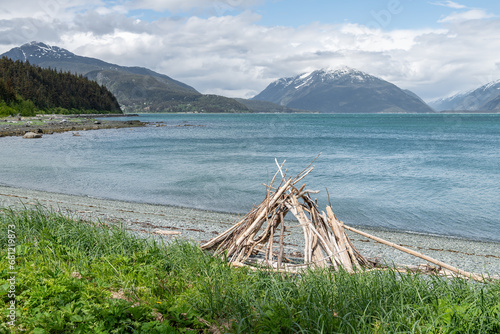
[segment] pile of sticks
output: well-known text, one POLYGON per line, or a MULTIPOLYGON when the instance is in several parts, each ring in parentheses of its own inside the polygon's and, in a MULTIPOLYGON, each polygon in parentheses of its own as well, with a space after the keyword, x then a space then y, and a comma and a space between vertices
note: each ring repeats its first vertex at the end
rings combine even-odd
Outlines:
POLYGON ((291 270, 287 264, 293 262, 284 255, 284 239, 290 229, 285 218, 289 212, 295 217, 303 231, 304 239, 303 265, 325 267, 332 267, 336 270, 341 267, 350 273, 357 269, 371 267, 371 263, 358 252, 344 231, 343 223, 338 220, 333 212, 331 206, 326 206, 326 212, 320 212, 317 205, 317 201, 311 198, 311 194, 319 192, 305 189, 305 184, 298 188, 297 184, 315 168, 310 165, 295 177, 287 177, 281 166, 277 162, 278 170, 267 187, 266 195, 262 203, 255 207, 235 225, 228 230, 204 244, 202 248, 206 250, 213 250, 216 255, 226 254, 227 259, 234 264, 243 265, 250 257, 255 258, 260 256, 260 262, 276 269, 291 270), (278 175, 282 175, 280 183, 276 187, 274 184, 278 175))
MULTIPOLYGON (((318 209, 317 201, 312 199, 310 195, 320 192, 305 189, 305 184, 299 188, 295 186, 315 168, 311 166, 314 161, 295 177, 287 177, 282 168, 284 164, 279 165, 277 161, 278 170, 268 185, 265 198, 236 224, 228 230, 202 245, 202 249, 214 251, 214 255, 224 255, 235 266, 245 266, 256 263, 287 273, 298 272, 304 268, 313 266, 333 268, 335 270, 342 268, 348 272, 354 272, 359 269, 368 270, 384 270, 389 268, 368 260, 358 252, 346 234, 346 230, 366 237, 380 243, 425 260, 439 267, 425 265, 397 267, 393 269, 403 272, 417 272, 447 276, 458 276, 482 282, 499 277, 485 277, 481 275, 467 272, 415 251, 345 225, 337 219, 330 204, 326 208, 326 213, 318 209), (285 253, 285 239, 296 227, 297 222, 284 220, 288 213, 292 214, 302 229, 304 237, 303 261, 299 264, 285 253), (282 176, 279 185, 274 186, 278 174, 282 176)), ((253 270, 258 269, 250 265, 253 270)))

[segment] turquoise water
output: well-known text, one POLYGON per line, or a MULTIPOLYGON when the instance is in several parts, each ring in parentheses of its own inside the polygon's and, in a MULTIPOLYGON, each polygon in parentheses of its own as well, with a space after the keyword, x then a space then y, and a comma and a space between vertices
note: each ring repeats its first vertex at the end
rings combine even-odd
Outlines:
POLYGON ((275 157, 281 162, 285 159, 289 175, 295 175, 320 153, 313 172, 305 180, 309 189, 322 191, 317 197, 321 207, 326 206, 328 189, 335 213, 347 224, 485 240, 500 241, 500 115, 400 115, 262 114, 242 115, 177 114, 173 115, 143 115, 137 118, 144 121, 164 121, 167 126, 80 132, 79 138, 70 133, 47 135, 41 140, 27 140, 16 137, 0 138, 0 184, 65 193, 139 202, 166 204, 229 212, 246 213, 263 199, 266 189, 262 185, 276 172, 275 157))

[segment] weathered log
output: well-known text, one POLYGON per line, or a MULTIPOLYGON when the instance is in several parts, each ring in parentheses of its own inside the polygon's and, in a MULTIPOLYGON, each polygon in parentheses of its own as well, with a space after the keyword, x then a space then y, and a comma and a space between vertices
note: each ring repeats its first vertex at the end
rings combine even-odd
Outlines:
POLYGON ((347 252, 347 248, 346 243, 344 237, 344 231, 340 228, 339 223, 334 214, 330 206, 327 206, 327 213, 329 220, 328 220, 331 226, 337 241, 339 245, 339 255, 343 264, 345 268, 348 272, 352 272, 353 270, 352 264, 348 253, 347 252))
POLYGON ((353 232, 364 236, 371 239, 399 250, 412 255, 418 257, 442 267, 462 276, 473 279, 480 282, 485 281, 483 277, 479 275, 462 270, 438 260, 435 259, 418 252, 414 251, 410 249, 385 240, 380 238, 358 230, 354 228, 344 225, 344 228, 353 232))

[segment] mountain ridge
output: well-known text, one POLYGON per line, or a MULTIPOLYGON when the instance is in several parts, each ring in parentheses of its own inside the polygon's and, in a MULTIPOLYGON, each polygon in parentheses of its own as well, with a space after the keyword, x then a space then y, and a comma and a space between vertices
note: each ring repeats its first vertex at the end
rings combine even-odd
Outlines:
POLYGON ((477 112, 483 111, 486 112, 500 112, 500 79, 483 85, 477 88, 455 94, 448 97, 437 99, 428 103, 438 111, 455 110, 477 112))
POLYGON ((272 102, 292 108, 305 109, 328 113, 373 113, 396 112, 410 112, 429 113, 435 111, 413 93, 406 92, 393 84, 364 72, 344 66, 339 68, 326 68, 300 74, 296 76, 277 79, 252 99, 272 102))
POLYGON ((115 65, 99 59, 81 56, 58 46, 52 46, 39 42, 30 42, 14 48, 1 55, 16 60, 26 61, 44 68, 50 68, 82 75, 108 88, 117 98, 124 112, 210 112, 260 112, 328 112, 353 113, 357 112, 376 113, 395 113, 448 111, 467 112, 500 112, 500 80, 493 81, 475 89, 431 101, 427 103, 414 93, 370 74, 345 66, 338 68, 325 68, 300 74, 295 76, 280 78, 272 82, 261 92, 249 100, 243 99, 236 99, 213 95, 203 95, 194 88, 182 82, 144 67, 115 65), (275 105, 259 103, 257 101, 273 103, 275 105))
POLYGON ((166 75, 158 73, 146 68, 134 66, 131 67, 112 64, 96 58, 81 56, 75 54, 65 49, 55 46, 50 46, 44 43, 34 41, 12 49, 1 55, 16 60, 28 61, 43 67, 53 67, 59 70, 68 71, 84 75, 92 71, 101 70, 109 70, 124 71, 141 75, 149 75, 169 81, 186 89, 194 92, 199 93, 196 89, 186 84, 171 78, 166 75), (84 64, 77 67, 74 66, 76 62, 84 64))
POLYGON ((14 60, 26 61, 44 68, 51 68, 82 75, 108 88, 117 98, 124 112, 247 112, 251 112, 246 106, 233 99, 211 95, 203 95, 194 88, 177 80, 143 67, 130 67, 113 64, 94 58, 79 56, 65 49, 56 46, 52 46, 39 42, 31 42, 12 49, 1 55, 14 60))

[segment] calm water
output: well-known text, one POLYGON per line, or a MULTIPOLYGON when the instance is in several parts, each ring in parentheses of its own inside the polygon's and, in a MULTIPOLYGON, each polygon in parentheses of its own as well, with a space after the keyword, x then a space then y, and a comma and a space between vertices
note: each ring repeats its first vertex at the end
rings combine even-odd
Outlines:
POLYGON ((0 184, 65 193, 132 201, 175 205, 222 211, 245 213, 264 198, 265 189, 262 185, 276 172, 275 157, 281 162, 285 159, 289 175, 295 175, 320 153, 313 172, 305 181, 310 189, 321 190, 317 197, 322 208, 327 204, 326 187, 329 191, 334 210, 339 218, 348 224, 488 240, 500 241, 500 115, 234 115, 145 115, 138 118, 145 121, 164 121, 167 126, 80 132, 80 138, 69 133, 49 135, 40 140, 26 140, 14 137, 0 139, 0 184), (175 126, 187 124, 200 126, 175 126))

